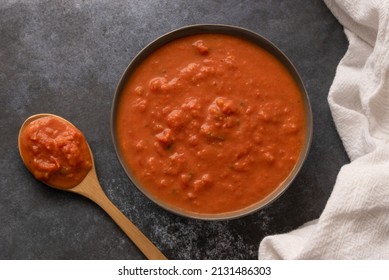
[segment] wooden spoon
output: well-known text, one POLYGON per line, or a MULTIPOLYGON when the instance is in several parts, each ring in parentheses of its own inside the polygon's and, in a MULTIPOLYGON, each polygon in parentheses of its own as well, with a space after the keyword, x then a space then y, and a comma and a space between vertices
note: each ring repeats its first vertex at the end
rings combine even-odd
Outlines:
MULTIPOLYGON (((159 249, 129 220, 126 217, 108 198, 100 185, 97 177, 92 153, 88 144, 88 146, 92 160, 92 168, 83 180, 83 181, 73 188, 61 188, 61 186, 50 185, 44 182, 48 186, 58 189, 68 191, 79 194, 97 203, 116 223, 136 245, 148 259, 162 260, 167 259, 159 249)), ((28 124, 37 119, 48 116, 58 118, 68 123, 73 126, 70 122, 58 116, 50 114, 38 114, 30 117, 24 122, 19 131, 18 144, 20 155, 24 163, 26 163, 21 144, 21 134, 28 124)))

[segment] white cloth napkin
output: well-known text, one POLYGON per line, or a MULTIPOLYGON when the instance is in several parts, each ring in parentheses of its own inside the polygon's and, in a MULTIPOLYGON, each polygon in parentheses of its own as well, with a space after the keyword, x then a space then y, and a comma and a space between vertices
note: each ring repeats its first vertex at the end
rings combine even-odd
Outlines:
POLYGON ((389 0, 324 0, 328 7, 343 26, 349 42, 349 48, 338 66, 335 78, 329 92, 328 101, 338 131, 351 162, 341 168, 332 193, 322 214, 319 219, 312 221, 289 233, 265 237, 259 246, 259 259, 389 259, 389 0))

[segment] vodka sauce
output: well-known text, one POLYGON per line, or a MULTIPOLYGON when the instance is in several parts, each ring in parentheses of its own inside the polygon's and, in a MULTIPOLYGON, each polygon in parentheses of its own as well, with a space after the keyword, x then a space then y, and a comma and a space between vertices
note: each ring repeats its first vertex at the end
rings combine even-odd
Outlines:
POLYGON ((133 176, 140 185, 159 200, 175 208, 195 213, 210 214, 222 213, 241 209, 262 200, 278 187, 291 172, 300 156, 306 136, 303 94, 286 67, 271 54, 255 44, 231 35, 215 34, 200 34, 177 39, 157 49, 142 62, 128 80, 120 97, 115 123, 120 151, 133 176))
POLYGON ((82 133, 75 127, 62 119, 52 116, 46 116, 33 121, 26 126, 21 133, 20 138, 20 150, 23 159, 27 167, 36 178, 50 185, 66 189, 74 187, 82 181, 88 173, 92 167, 92 160, 88 145, 82 133))

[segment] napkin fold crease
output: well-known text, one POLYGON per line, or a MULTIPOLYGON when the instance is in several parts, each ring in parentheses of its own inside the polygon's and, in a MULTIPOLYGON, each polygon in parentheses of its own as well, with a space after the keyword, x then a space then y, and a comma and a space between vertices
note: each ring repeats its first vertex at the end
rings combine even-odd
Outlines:
POLYGON ((292 232, 265 237, 259 247, 259 259, 389 259, 389 0, 323 0, 330 10, 343 26, 349 42, 348 50, 338 65, 335 77, 329 93, 328 101, 336 127, 351 162, 341 168, 331 195, 319 219, 307 223, 292 232))

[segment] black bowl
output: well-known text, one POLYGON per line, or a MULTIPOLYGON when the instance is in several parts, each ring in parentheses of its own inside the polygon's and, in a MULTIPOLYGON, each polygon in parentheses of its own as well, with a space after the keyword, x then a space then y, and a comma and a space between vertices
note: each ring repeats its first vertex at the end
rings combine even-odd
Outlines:
POLYGON ((179 215, 187 217, 205 220, 222 220, 235 218, 243 216, 258 210, 268 205, 281 195, 287 189, 299 172, 307 156, 311 143, 313 127, 311 108, 307 92, 299 75, 296 69, 283 52, 267 39, 249 30, 234 26, 224 25, 205 24, 203 25, 194 25, 183 27, 168 33, 156 39, 139 52, 129 64, 121 78, 115 92, 111 115, 111 131, 114 145, 116 152, 121 164, 128 176, 138 189, 154 202, 165 209, 179 215), (303 96, 305 110, 306 124, 306 133, 305 142, 296 165, 285 180, 270 194, 265 198, 249 206, 236 211, 217 214, 203 214, 184 211, 173 207, 156 198, 144 188, 142 186, 133 175, 130 169, 126 164, 124 160, 118 144, 116 128, 116 114, 117 110, 125 84, 139 64, 154 51, 160 47, 176 39, 192 35, 205 33, 222 34, 235 36, 249 41, 263 48, 272 54, 287 68, 297 84, 303 96))

